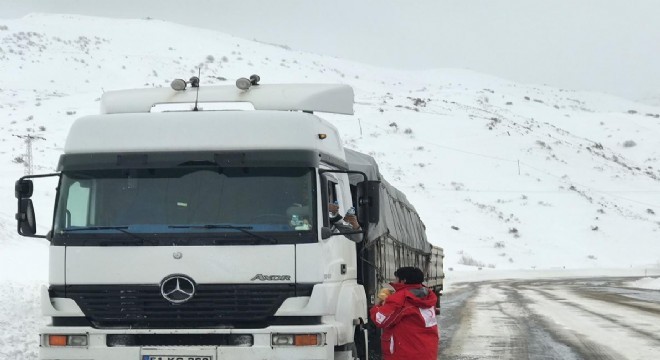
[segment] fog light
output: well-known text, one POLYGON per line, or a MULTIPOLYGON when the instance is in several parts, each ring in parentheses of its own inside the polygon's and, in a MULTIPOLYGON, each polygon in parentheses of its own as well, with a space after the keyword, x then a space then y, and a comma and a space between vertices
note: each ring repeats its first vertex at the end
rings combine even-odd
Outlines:
POLYGON ((236 335, 231 335, 230 339, 231 345, 241 347, 249 347, 253 345, 253 337, 252 335, 244 334, 234 334, 236 335))

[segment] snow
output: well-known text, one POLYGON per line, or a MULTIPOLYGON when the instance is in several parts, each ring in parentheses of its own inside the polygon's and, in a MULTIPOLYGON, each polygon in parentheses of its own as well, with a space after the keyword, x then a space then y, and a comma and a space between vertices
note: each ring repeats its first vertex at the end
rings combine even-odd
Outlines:
POLYGON ((0 359, 6 360, 23 359, 36 359, 38 350, 38 339, 39 327, 45 325, 46 319, 41 317, 39 291, 40 285, 35 283, 30 283, 14 282, 6 283, 0 293, 0 326, 3 330, 0 334, 0 359))
POLYGON ((649 333, 655 334, 660 328, 655 318, 647 316, 642 318, 639 311, 629 311, 621 306, 612 307, 611 303, 596 301, 589 301, 583 298, 577 303, 569 301, 560 301, 556 299, 564 299, 560 291, 548 291, 546 295, 541 291, 526 289, 521 291, 522 295, 531 300, 529 307, 532 311, 546 317, 546 320, 557 328, 592 339, 597 339, 603 348, 601 356, 609 356, 613 358, 638 359, 651 359, 657 356, 657 345, 647 339, 638 338, 636 331, 641 331, 636 327, 647 328, 649 333), (625 319, 627 326, 613 327, 609 318, 601 314, 610 314, 610 318, 625 319))
MULTIPOLYGON (((339 130, 347 147, 371 154, 381 165, 381 171, 389 182, 403 191, 419 211, 431 242, 444 248, 448 284, 487 278, 594 275, 660 276, 660 248, 656 242, 660 233, 660 108, 606 95, 519 83, 462 69, 440 69, 425 71, 397 71, 253 42, 214 32, 153 20, 120 20, 68 15, 33 14, 17 20, 0 20, 0 143, 0 154, 4 165, 0 177, 0 278, 9 285, 0 290, 0 324, 5 330, 0 336, 0 359, 35 358, 38 328, 43 322, 38 312, 39 288, 48 281, 48 242, 40 239, 22 238, 16 234, 14 181, 24 174, 24 166, 16 160, 25 154, 24 140, 14 135, 35 134, 46 139, 33 142, 34 172, 54 172, 69 127, 76 117, 97 113, 101 92, 114 89, 168 86, 173 78, 189 78, 202 68, 202 84, 232 84, 235 79, 258 73, 264 83, 345 83, 354 87, 356 95, 356 116, 325 115, 339 130), (636 146, 623 145, 632 140, 636 146)), ((35 180, 35 203, 40 234, 48 232, 55 185, 52 180, 35 180)))
POLYGON ((628 282, 626 285, 630 287, 645 289, 660 290, 660 277, 644 277, 644 278, 634 281, 628 282))

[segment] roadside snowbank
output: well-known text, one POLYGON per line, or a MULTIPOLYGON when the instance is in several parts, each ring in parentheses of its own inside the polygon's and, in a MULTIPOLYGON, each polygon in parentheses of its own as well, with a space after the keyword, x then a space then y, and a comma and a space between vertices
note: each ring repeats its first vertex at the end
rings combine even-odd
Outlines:
POLYGON ((647 267, 596 269, 552 269, 520 270, 496 270, 488 269, 469 271, 449 271, 445 270, 445 279, 444 284, 445 292, 450 292, 455 288, 459 288, 461 283, 479 282, 484 281, 514 279, 548 279, 577 278, 621 277, 639 278, 638 280, 627 282, 626 286, 651 289, 660 289, 660 268, 656 265, 647 267), (649 277, 641 278, 648 275, 653 277, 649 277))
POLYGON ((625 285, 629 287, 647 289, 660 290, 660 277, 647 277, 634 281, 629 282, 625 285))
POLYGON ((45 324, 46 318, 41 317, 40 300, 39 294, 40 284, 11 282, 5 284, 0 291, 0 329, 0 359, 7 360, 26 360, 37 359, 39 346, 38 340, 39 328, 45 324))

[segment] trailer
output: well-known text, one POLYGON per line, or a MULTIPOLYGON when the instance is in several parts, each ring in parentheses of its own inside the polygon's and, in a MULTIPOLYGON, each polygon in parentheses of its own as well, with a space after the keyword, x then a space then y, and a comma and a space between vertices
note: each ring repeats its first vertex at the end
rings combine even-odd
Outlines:
MULTIPOLYGON (((403 193, 387 182, 379 172, 378 165, 372 156, 345 148, 346 158, 350 169, 365 173, 368 179, 378 186, 379 222, 370 223, 365 240, 358 245, 358 282, 364 286, 370 307, 374 305, 379 290, 395 280, 394 272, 400 267, 411 266, 420 268, 425 274, 425 285, 437 294, 438 300, 437 308, 439 312, 444 279, 443 262, 444 254, 442 248, 431 244, 426 237, 426 228, 414 207, 403 193)), ((371 324, 363 324, 361 329, 368 340, 370 358, 380 358, 380 330, 371 324)), ((360 176, 350 175, 351 185, 360 183, 360 176)))

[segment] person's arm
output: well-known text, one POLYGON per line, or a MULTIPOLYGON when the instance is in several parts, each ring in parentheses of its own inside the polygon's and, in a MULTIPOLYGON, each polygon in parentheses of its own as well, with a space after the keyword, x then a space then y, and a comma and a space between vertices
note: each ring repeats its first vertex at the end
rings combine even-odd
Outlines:
POLYGON ((386 328, 394 326, 400 321, 403 310, 403 299, 399 300, 398 297, 389 296, 381 305, 374 305, 370 310, 370 318, 378 328, 386 328))
MULTIPOLYGON (((359 223, 356 228, 354 225, 341 223, 342 222, 338 222, 333 224, 334 228, 338 230, 341 233, 352 232, 361 230, 360 229, 359 223)), ((353 234, 345 234, 344 236, 357 243, 361 242, 363 239, 363 234, 361 233, 357 233, 353 234)))

